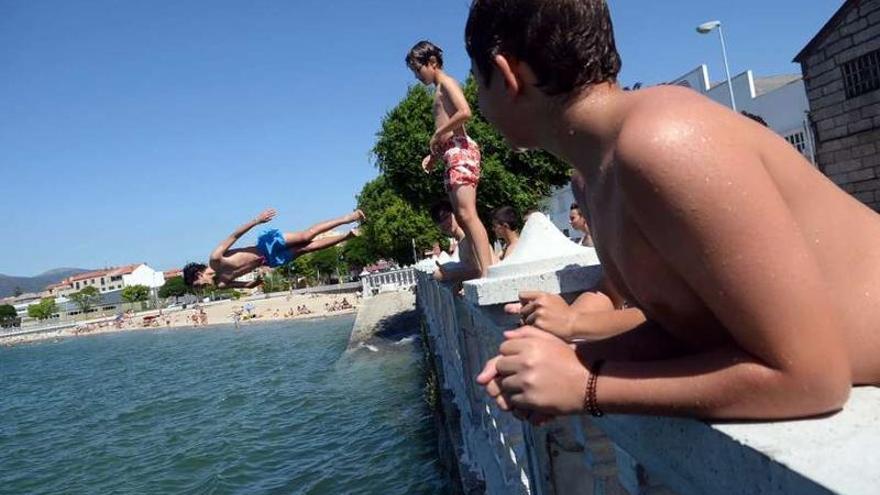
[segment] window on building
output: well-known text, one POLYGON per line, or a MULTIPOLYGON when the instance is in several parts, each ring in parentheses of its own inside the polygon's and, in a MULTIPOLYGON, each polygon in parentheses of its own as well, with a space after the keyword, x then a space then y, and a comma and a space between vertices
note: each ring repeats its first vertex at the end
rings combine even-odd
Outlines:
POLYGON ((879 49, 842 64, 842 69, 846 94, 847 98, 852 98, 880 89, 880 49, 879 49))
POLYGON ((114 276, 112 277, 111 278, 111 282, 115 282, 120 281, 122 280, 122 276, 114 276))
POLYGON ((797 132, 785 136, 785 139, 793 146, 802 154, 806 154, 806 145, 805 136, 803 131, 797 132))
POLYGON ((75 287, 77 289, 81 288, 80 287, 80 283, 78 282, 76 282, 75 287))
POLYGON ((105 283, 105 279, 103 276, 101 279, 101 285, 105 285, 106 281, 105 283))

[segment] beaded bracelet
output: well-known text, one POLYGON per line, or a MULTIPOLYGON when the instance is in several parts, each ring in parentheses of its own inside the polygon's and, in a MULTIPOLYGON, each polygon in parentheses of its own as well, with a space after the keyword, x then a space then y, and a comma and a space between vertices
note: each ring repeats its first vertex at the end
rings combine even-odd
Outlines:
POLYGON ((602 417, 604 414, 599 407, 596 392, 598 379, 604 360, 600 359, 595 361, 589 369, 590 374, 589 374, 584 402, 584 407, 589 414, 594 417, 602 417))

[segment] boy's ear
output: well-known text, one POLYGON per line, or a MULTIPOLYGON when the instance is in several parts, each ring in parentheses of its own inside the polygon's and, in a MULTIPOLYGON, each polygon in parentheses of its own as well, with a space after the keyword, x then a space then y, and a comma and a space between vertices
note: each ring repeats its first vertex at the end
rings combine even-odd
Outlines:
POLYGON ((493 60, 496 68, 503 79, 507 90, 511 96, 516 96, 522 93, 527 85, 533 85, 537 82, 535 77, 529 66, 525 63, 513 57, 502 54, 496 54, 493 60))

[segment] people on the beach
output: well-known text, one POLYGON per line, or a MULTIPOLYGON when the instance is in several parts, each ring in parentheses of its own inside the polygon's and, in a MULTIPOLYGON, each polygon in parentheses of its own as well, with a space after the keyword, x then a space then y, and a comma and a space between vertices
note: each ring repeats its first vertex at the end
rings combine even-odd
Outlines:
POLYGON ((470 241, 470 249, 474 251, 472 257, 476 262, 482 277, 492 263, 492 254, 487 232, 477 213, 477 190, 481 175, 481 155, 479 145, 467 135, 465 124, 473 115, 460 85, 443 71, 443 52, 439 47, 428 41, 420 41, 412 47, 405 59, 407 65, 421 83, 435 88, 433 108, 435 123, 435 131, 429 143, 429 154, 422 160, 422 168, 429 173, 441 162, 445 162, 444 183, 458 223, 470 241))
POLYGON ((436 281, 456 283, 481 277, 481 272, 473 250, 471 246, 471 241, 459 225, 453 212, 451 203, 444 200, 436 203, 430 209, 431 218, 445 235, 451 236, 456 240, 459 263, 442 265, 438 265, 433 275, 436 281))
POLYGON ((240 227, 218 245, 211 254, 208 265, 193 263, 186 265, 183 270, 184 281, 188 286, 199 287, 212 285, 219 288, 254 288, 262 283, 260 279, 249 282, 243 282, 235 280, 262 266, 277 267, 285 264, 304 254, 321 250, 338 244, 359 234, 358 229, 352 229, 348 234, 329 236, 318 238, 318 236, 344 224, 362 221, 366 218, 361 210, 357 210, 347 215, 317 224, 304 231, 283 233, 276 229, 265 230, 260 236, 256 246, 232 249, 232 247, 239 238, 257 225, 269 222, 275 217, 276 211, 268 208, 252 220, 240 227))
POLYGON ((504 206, 496 209, 492 212, 492 225, 493 231, 496 236, 502 243, 502 249, 498 255, 498 260, 503 260, 513 253, 519 241, 519 233, 522 228, 523 220, 514 208, 510 206, 504 206))
POLYGON ((825 413, 842 408, 853 384, 880 384, 880 217, 829 181, 784 140, 766 128, 690 90, 668 85, 626 93, 616 84, 620 65, 607 4, 602 0, 474 0, 465 35, 483 113, 516 149, 543 148, 574 165, 588 186, 587 210, 605 274, 628 302, 641 310, 648 319, 620 335, 573 348, 564 339, 530 325, 508 332, 497 356, 489 361, 478 379, 501 408, 552 415, 578 413, 638 413, 716 418, 792 418, 825 413))

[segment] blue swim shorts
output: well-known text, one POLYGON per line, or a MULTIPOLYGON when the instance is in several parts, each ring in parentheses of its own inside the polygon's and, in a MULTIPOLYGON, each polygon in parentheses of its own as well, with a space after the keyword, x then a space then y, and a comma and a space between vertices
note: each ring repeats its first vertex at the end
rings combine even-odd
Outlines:
POLYGON ((286 245, 283 234, 277 229, 270 229, 262 232, 257 241, 257 246, 265 260, 267 265, 274 268, 286 264, 294 259, 286 245))

